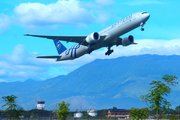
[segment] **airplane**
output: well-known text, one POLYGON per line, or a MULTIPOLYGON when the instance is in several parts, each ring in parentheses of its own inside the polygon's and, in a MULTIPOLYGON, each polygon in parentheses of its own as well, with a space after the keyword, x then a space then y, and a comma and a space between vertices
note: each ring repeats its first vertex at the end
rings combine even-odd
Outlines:
POLYGON ((134 43, 134 37, 131 35, 130 35, 123 38, 118 37, 120 36, 140 26, 141 26, 141 31, 145 31, 143 27, 150 16, 150 14, 146 12, 137 12, 139 13, 134 13, 110 26, 106 28, 99 32, 94 32, 89 35, 81 36, 55 36, 41 35, 37 35, 25 34, 25 36, 41 37, 42 38, 52 39, 54 42, 59 55, 47 56, 37 56, 37 58, 43 58, 52 59, 56 59, 56 61, 73 60, 82 56, 86 54, 91 54, 93 51, 103 47, 107 47, 108 51, 104 54, 106 55, 110 55, 114 50, 111 49, 111 47, 115 45, 117 46, 121 45, 123 46, 127 46, 132 44, 136 44, 138 43, 134 43), (59 41, 73 42, 77 43, 77 44, 68 49, 59 41))

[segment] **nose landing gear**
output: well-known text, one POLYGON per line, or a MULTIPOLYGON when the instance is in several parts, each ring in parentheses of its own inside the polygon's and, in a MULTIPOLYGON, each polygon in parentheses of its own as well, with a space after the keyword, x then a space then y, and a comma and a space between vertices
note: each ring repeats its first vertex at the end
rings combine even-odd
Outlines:
POLYGON ((143 25, 144 27, 145 23, 146 22, 142 22, 141 24, 140 22, 141 30, 142 31, 144 31, 143 25))

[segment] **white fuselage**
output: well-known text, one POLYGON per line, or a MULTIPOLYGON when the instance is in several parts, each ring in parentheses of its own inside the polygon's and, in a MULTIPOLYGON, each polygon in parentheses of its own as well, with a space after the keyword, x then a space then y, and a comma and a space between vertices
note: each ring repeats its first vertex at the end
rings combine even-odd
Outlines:
MULTIPOLYGON (((111 44, 115 42, 116 42, 117 38, 122 35, 140 26, 141 23, 145 23, 149 18, 150 15, 148 13, 144 14, 141 14, 144 12, 140 12, 133 14, 121 20, 114 24, 99 32, 98 32, 102 37, 104 34, 105 38, 99 40, 95 43, 91 45, 91 49, 92 47, 94 50, 98 49, 102 47, 106 47, 111 44)), ((64 60, 72 60, 81 56, 87 53, 87 52, 89 48, 88 46, 80 45, 81 44, 77 44, 72 47, 68 49, 61 54, 60 53, 61 58, 57 60, 59 61, 64 60)))

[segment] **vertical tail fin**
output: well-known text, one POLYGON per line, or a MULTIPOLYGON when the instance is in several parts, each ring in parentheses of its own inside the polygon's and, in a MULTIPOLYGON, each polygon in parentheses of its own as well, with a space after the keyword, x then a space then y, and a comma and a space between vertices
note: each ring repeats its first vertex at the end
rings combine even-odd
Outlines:
POLYGON ((66 50, 67 48, 59 41, 61 40, 54 40, 55 45, 59 54, 60 54, 66 50))

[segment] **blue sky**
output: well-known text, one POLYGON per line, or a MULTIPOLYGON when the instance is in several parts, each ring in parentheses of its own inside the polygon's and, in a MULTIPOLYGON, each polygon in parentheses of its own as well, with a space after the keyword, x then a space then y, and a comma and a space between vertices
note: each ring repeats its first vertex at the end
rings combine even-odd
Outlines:
MULTIPOLYGON (((179 22, 180 18, 179 14, 180 14, 179 8, 180 2, 179 0, 110 0, 18 0, 12 1, 8 0, 6 1, 0 1, 0 82, 24 81, 28 79, 43 80, 54 77, 58 75, 65 75, 83 65, 96 59, 107 59, 116 58, 122 56, 126 56, 146 54, 173 55, 180 55, 180 26, 179 22), (106 48, 95 51, 90 55, 86 55, 76 60, 71 61, 55 62, 55 60, 40 59, 36 59, 36 56, 41 55, 58 55, 54 45, 54 44, 51 40, 24 36, 22 35, 27 33, 32 34, 61 35, 88 35, 92 33, 103 29, 129 15, 141 11, 147 11, 151 16, 145 26, 145 31, 143 32, 138 28, 122 36, 133 35, 138 45, 133 45, 126 47, 112 47, 115 51, 112 55, 108 57, 104 55, 106 48)), ((68 43, 62 42, 67 48, 75 44, 73 43, 68 43)))

